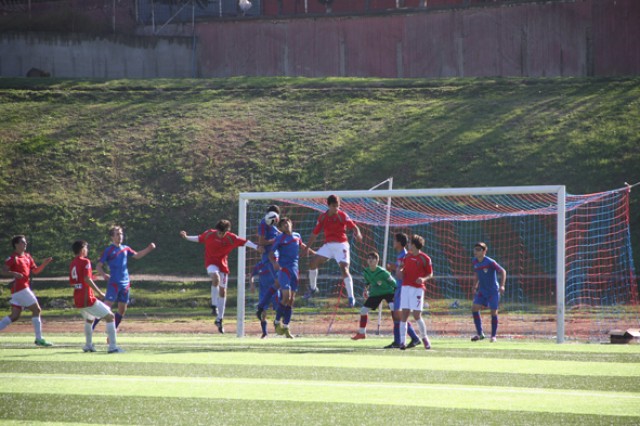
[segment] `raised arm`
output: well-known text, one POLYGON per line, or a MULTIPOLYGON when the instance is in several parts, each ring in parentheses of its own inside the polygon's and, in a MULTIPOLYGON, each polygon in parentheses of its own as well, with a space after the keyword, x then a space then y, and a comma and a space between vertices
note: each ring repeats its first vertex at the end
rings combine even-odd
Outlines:
POLYGON ((33 269, 32 273, 35 275, 39 275, 44 269, 47 265, 53 261, 53 257, 49 257, 44 259, 42 264, 34 269, 33 269))
POLYGON ((191 242, 195 242, 195 243, 199 242, 198 236, 188 236, 186 232, 186 231, 182 230, 184 231, 180 231, 180 236, 184 239, 191 242))
POLYGON ((156 248, 156 244, 152 242, 144 249, 136 253, 133 257, 133 258, 137 260, 142 258, 148 254, 156 248))

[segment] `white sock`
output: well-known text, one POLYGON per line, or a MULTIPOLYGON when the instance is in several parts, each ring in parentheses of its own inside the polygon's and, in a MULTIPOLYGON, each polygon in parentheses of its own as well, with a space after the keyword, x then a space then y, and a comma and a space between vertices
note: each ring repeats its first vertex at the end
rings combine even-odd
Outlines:
POLYGON ((406 341, 407 327, 407 322, 405 321, 401 321, 400 324, 399 333, 400 341, 400 345, 404 345, 406 341))
POLYGON ((309 285, 311 290, 314 291, 318 288, 317 287, 318 269, 311 269, 308 271, 309 279, 309 285))
POLYGON ((117 346, 116 342, 117 334, 115 324, 115 322, 108 322, 110 323, 106 323, 106 331, 108 336, 109 342, 109 350, 114 350, 117 346))
POLYGON ((0 320, 0 331, 4 329, 9 326, 12 322, 9 316, 7 316, 0 320))
POLYGON ((344 283, 346 291, 349 298, 353 298, 353 280, 351 276, 347 276, 349 277, 344 278, 344 283))
POLYGON ((217 306, 218 304, 218 295, 219 291, 218 286, 212 286, 211 289, 211 305, 213 306, 217 306))
POLYGON ((90 347, 92 343, 92 336, 93 332, 92 323, 88 323, 85 321, 84 325, 84 329, 86 345, 88 347, 90 347))
POLYGON ((42 339, 42 328, 41 319, 38 315, 38 317, 33 317, 32 319, 32 323, 34 328, 35 336, 36 340, 42 339))
POLYGON ((221 320, 223 319, 225 311, 226 305, 226 295, 223 297, 218 296, 218 314, 217 318, 221 320))
POLYGON ((427 336, 426 325, 421 316, 420 318, 418 321, 417 320, 420 333, 420 338, 423 339, 427 336))

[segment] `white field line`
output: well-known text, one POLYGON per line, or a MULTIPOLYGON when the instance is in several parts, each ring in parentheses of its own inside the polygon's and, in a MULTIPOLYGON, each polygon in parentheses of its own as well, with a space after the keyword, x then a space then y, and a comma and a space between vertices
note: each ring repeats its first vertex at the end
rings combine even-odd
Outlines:
MULTIPOLYGON (((171 377, 155 376, 149 377, 135 376, 119 377, 115 376, 26 374, 0 373, 0 378, 12 380, 31 381, 38 383, 43 380, 63 381, 104 382, 118 383, 181 384, 203 384, 216 383, 216 385, 225 384, 260 386, 304 386, 334 388, 372 389, 406 391, 444 391, 467 392, 475 394, 479 392, 488 392, 492 394, 553 395, 560 397, 564 396, 579 397, 640 400, 640 394, 625 392, 609 392, 578 390, 569 390, 538 388, 519 388, 488 386, 475 386, 403 383, 368 383, 313 381, 303 380, 261 379, 212 377, 171 377)), ((0 382, 0 391, 4 387, 0 382)))

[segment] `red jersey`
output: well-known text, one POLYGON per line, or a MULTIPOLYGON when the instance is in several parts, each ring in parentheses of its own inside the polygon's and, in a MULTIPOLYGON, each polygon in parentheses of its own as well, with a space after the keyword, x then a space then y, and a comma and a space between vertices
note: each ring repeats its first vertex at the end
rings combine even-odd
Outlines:
POLYGON ((23 277, 15 279, 11 287, 12 294, 30 287, 29 286, 31 270, 36 268, 37 266, 30 254, 25 252, 21 255, 14 252, 12 255, 5 260, 5 264, 10 272, 17 272, 23 275, 23 277))
POLYGON ((415 255, 409 253, 404 257, 403 264, 403 271, 404 273, 402 283, 403 286, 410 286, 427 290, 425 284, 419 284, 415 281, 421 277, 425 277, 431 275, 433 271, 430 257, 422 252, 415 255))
POLYGON ((347 234, 346 233, 347 229, 352 229, 356 227, 356 225, 346 213, 340 210, 338 210, 336 214, 330 215, 328 210, 320 215, 312 232, 314 235, 318 235, 323 229, 325 236, 325 243, 337 242, 341 243, 348 242, 347 234))
POLYGON ((227 274, 229 273, 228 260, 229 253, 235 248, 245 245, 247 241, 230 232, 225 233, 224 236, 220 237, 215 229, 209 229, 198 236, 198 242, 204 244, 205 244, 205 266, 214 265, 218 267, 220 271, 227 274))
POLYGON ((85 277, 93 278, 92 273, 92 269, 90 260, 84 257, 77 256, 70 264, 69 281, 70 285, 74 288, 74 302, 76 307, 81 308, 92 306, 96 301, 92 287, 85 281, 85 277))

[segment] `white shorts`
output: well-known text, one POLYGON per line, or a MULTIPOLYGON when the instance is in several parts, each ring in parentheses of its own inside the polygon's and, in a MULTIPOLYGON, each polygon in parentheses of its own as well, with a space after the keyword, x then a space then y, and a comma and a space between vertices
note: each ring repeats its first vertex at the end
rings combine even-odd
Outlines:
POLYGON ((101 301, 97 300, 92 306, 83 308, 82 307, 80 311, 82 316, 87 320, 93 320, 97 318, 100 319, 106 316, 111 312, 111 308, 101 301))
POLYGON ((9 304, 19 307, 25 308, 33 305, 37 303, 37 299, 35 295, 29 287, 19 291, 13 294, 9 304))
POLYGON ((400 309, 407 309, 411 311, 418 311, 422 312, 424 304, 424 289, 410 286, 402 286, 401 294, 400 309))
POLYGON ((326 243, 317 250, 316 254, 329 259, 334 259, 338 264, 343 263, 350 264, 350 247, 348 242, 341 243, 335 242, 330 243, 326 243))
POLYGON ((220 279, 219 283, 219 287, 226 289, 227 287, 228 278, 228 274, 220 272, 220 269, 215 265, 210 265, 208 266, 207 267, 207 272, 209 276, 211 276, 215 274, 218 274, 220 279))

